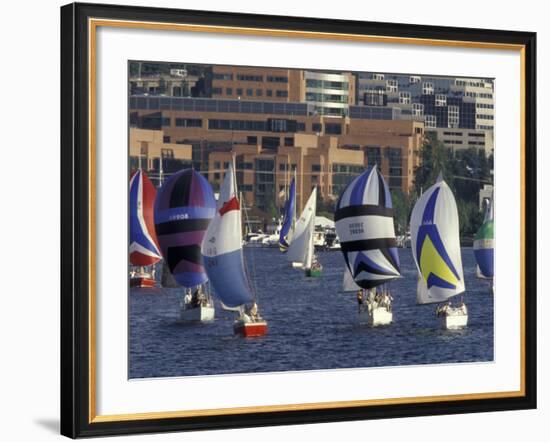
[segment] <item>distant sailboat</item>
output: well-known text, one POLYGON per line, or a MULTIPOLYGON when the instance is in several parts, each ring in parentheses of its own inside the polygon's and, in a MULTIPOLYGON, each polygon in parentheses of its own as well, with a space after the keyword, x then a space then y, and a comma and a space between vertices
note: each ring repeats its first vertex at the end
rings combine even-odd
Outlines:
POLYGON ((307 277, 320 277, 322 272, 322 267, 315 255, 314 246, 315 217, 316 211, 317 188, 315 187, 312 191, 299 219, 297 220, 292 241, 288 249, 287 256, 288 260, 296 267, 296 263, 300 264, 304 270, 307 277))
POLYGON ((362 290, 358 295, 359 307, 359 319, 361 323, 366 323, 374 326, 387 324, 394 320, 391 305, 392 297, 385 284, 400 276, 400 266, 394 229, 392 202, 388 187, 375 165, 350 182, 338 200, 335 213, 336 231, 338 235, 346 264, 343 286, 343 291, 362 290))
POLYGON ((494 224, 493 205, 491 199, 486 199, 485 213, 483 223, 476 234, 473 245, 475 258, 477 265, 476 271, 478 278, 491 279, 494 277, 494 224))
POLYGON ((419 275, 417 287, 417 304, 441 303, 447 301, 447 303, 437 309, 437 315, 442 318, 443 326, 449 329, 467 326, 468 316, 466 307, 463 301, 459 307, 452 307, 449 299, 465 291, 465 287, 460 247, 458 211, 452 191, 440 175, 437 182, 423 193, 414 206, 410 222, 412 251, 419 275))
POLYGON ((293 177, 289 189, 288 197, 285 203, 283 223, 279 233, 279 247, 282 253, 287 251, 290 244, 295 226, 296 210, 296 188, 295 177, 293 177))
POLYGON ((130 240, 129 253, 130 262, 133 267, 130 274, 130 287, 154 287, 156 283, 154 265, 162 259, 159 249, 154 227, 153 211, 156 194, 156 189, 142 169, 139 169, 133 173, 130 180, 129 201, 130 240))
POLYGON ((216 206, 214 195, 211 186, 201 174, 191 169, 185 169, 173 175, 165 181, 158 193, 155 205, 155 226, 162 254, 175 281, 181 286, 186 287, 186 293, 181 303, 180 317, 184 320, 204 321, 214 319, 214 306, 207 289, 208 278, 204 268, 201 253, 201 244, 207 228, 215 214, 216 206))
POLYGON ((230 164, 225 176, 221 189, 215 216, 208 228, 202 244, 201 250, 206 271, 216 295, 220 300, 225 309, 238 311, 239 315, 234 324, 234 332, 246 337, 263 335, 267 333, 267 322, 260 317, 256 300, 247 278, 242 247, 242 216, 233 164, 230 164))

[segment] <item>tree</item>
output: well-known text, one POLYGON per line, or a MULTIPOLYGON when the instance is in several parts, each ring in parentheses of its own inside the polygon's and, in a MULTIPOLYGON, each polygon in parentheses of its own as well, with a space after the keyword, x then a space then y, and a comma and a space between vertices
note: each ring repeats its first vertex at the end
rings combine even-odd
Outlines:
POLYGON ((410 215, 412 208, 410 197, 400 189, 391 189, 391 195, 393 207, 393 211, 394 221, 396 229, 396 234, 402 235, 406 233, 407 229, 409 223, 410 215))
MULTIPOLYGON (((492 183, 493 179, 491 172, 493 167, 493 155, 487 156, 484 151, 473 148, 453 151, 445 147, 441 141, 437 139, 436 133, 427 132, 421 152, 421 164, 415 169, 415 183, 414 190, 418 195, 436 182, 438 175, 442 172, 443 178, 452 190, 456 200, 459 215, 460 231, 461 237, 473 235, 482 223, 482 214, 479 208, 479 191, 483 184, 492 183)), ((417 198, 414 194, 409 194, 409 202, 412 208, 417 198)))

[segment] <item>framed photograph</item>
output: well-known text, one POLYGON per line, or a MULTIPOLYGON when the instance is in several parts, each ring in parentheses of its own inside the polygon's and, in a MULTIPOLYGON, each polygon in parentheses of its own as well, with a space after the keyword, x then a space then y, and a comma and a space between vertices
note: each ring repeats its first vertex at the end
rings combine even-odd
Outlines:
POLYGON ((71 4, 61 8, 61 221, 61 433, 69 437, 228 428, 536 408, 536 247, 535 33, 89 4, 71 4))

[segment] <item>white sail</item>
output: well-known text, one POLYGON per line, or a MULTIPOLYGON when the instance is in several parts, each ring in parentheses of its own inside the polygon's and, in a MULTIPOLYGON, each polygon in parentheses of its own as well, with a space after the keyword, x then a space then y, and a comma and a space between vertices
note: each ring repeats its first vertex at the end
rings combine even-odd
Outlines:
POLYGON ((201 248, 205 269, 215 293, 225 306, 232 308, 251 302, 253 297, 246 275, 242 248, 241 211, 239 203, 233 166, 230 164, 223 182, 218 203, 219 208, 214 218, 207 229, 201 248))
POLYGON ((342 291, 345 292, 355 292, 361 289, 354 280, 352 275, 347 266, 345 267, 344 268, 343 276, 342 291))
POLYGON ((424 192, 415 205, 411 217, 410 225, 411 233, 411 246, 419 277, 417 288, 417 303, 422 304, 442 302, 455 295, 464 292, 465 288, 460 248, 458 211, 454 197, 450 188, 440 177, 437 183, 424 192))
POLYGON ((304 268, 311 268, 314 250, 313 238, 316 207, 317 189, 314 188, 309 198, 299 219, 297 220, 292 241, 287 252, 287 259, 292 262, 297 262, 302 263, 304 268))

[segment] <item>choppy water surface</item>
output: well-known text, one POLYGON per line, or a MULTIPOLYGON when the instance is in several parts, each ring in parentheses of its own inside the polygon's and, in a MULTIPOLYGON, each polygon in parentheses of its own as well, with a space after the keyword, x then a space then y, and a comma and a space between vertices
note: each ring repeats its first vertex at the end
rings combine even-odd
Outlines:
POLYGON ((324 266, 323 278, 305 278, 302 271, 292 269, 284 256, 277 249, 247 248, 245 252, 250 273, 256 286, 261 313, 268 322, 269 332, 265 337, 244 339, 233 334, 232 323, 235 313, 222 311, 217 305, 215 322, 200 324, 187 324, 179 321, 179 299, 182 289, 132 289, 129 296, 130 326, 129 378, 158 377, 280 371, 488 361, 493 360, 493 296, 489 282, 476 279, 474 255, 471 248, 462 249, 466 288, 465 299, 468 306, 469 324, 465 330, 451 331, 440 329, 433 305, 416 306, 416 271, 410 249, 399 249, 403 277, 390 285, 394 298, 394 323, 388 326, 373 328, 358 325, 356 295, 340 293, 344 263, 341 252, 321 252, 319 257, 324 266))

